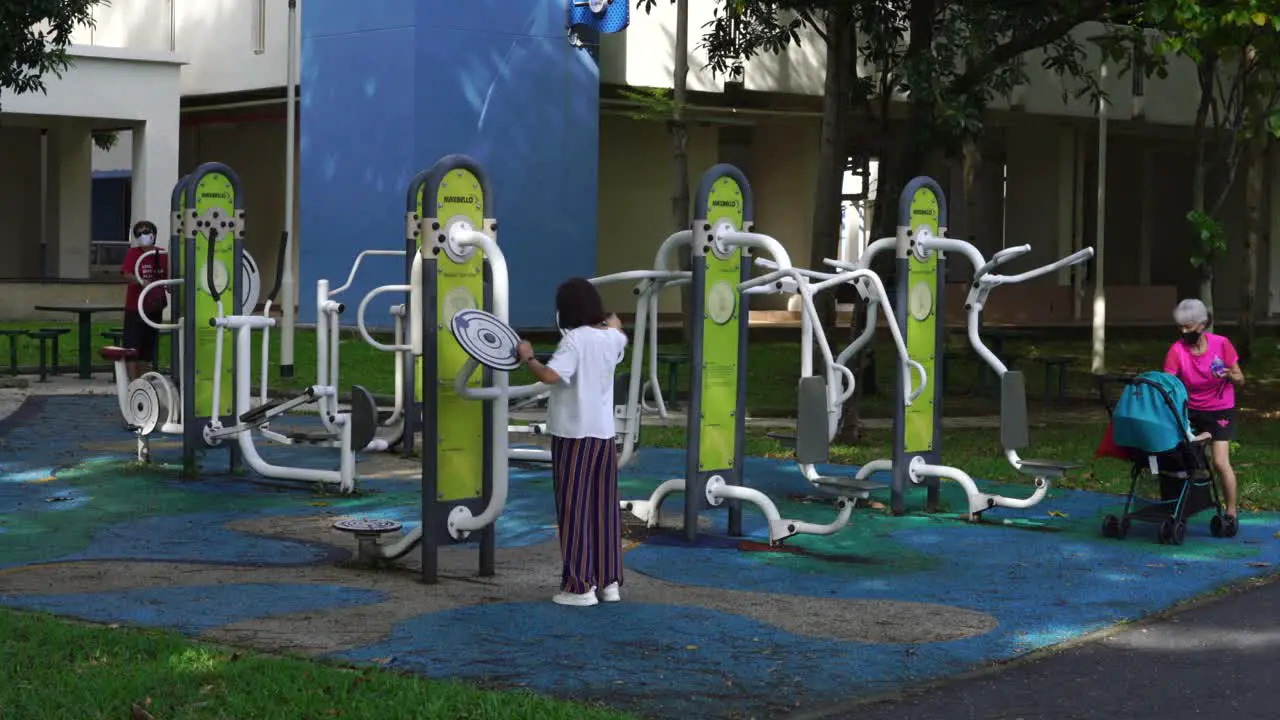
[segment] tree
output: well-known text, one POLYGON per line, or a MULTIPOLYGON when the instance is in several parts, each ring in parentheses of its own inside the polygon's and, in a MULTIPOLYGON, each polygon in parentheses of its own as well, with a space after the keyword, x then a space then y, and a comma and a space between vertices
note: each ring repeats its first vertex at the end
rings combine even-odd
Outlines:
MULTIPOLYGON (((827 61, 822 140, 809 265, 815 267, 838 251, 840 190, 847 157, 860 151, 851 147, 849 124, 859 110, 867 121, 880 127, 875 151, 880 159, 880 173, 872 209, 872 231, 875 237, 892 236, 896 222, 896 197, 907 180, 922 173, 928 159, 942 152, 966 157, 966 177, 972 176, 975 143, 983 131, 983 119, 988 103, 1027 79, 1020 58, 1029 50, 1045 50, 1044 66, 1063 78, 1063 96, 1102 93, 1087 63, 1087 50, 1070 32, 1081 23, 1092 20, 1125 22, 1138 11, 1128 6, 1113 11, 1109 0, 1044 0, 1035 3, 981 0, 723 0, 714 20, 706 26, 702 44, 708 51, 710 67, 722 74, 759 53, 776 53, 801 42, 801 30, 806 28, 827 44, 827 61), (908 95, 906 131, 894 138, 890 132, 890 109, 898 92, 908 95)), ((857 439, 856 394, 845 414, 844 439, 857 439)), ((1113 43, 1104 48, 1122 60, 1123 43, 1113 43)), ((834 306, 822 312, 825 326, 833 326, 834 306)))
MULTIPOLYGON (((45 92, 45 78, 51 74, 59 78, 70 65, 66 50, 76 29, 94 26, 94 6, 109 4, 108 0, 3 0, 0 4, 0 110, 5 92, 17 95, 34 92, 45 92)), ((116 133, 94 133, 94 143, 102 149, 108 150, 116 144, 116 133)))
POLYGON ((1263 172, 1268 139, 1280 129, 1280 86, 1276 85, 1280 66, 1280 0, 1149 0, 1145 19, 1164 34, 1157 48, 1160 60, 1179 54, 1196 63, 1200 95, 1194 128, 1196 150, 1192 192, 1192 210, 1186 215, 1197 244, 1190 262, 1200 270, 1200 298, 1212 312, 1214 305, 1214 267, 1228 251, 1228 236, 1222 218, 1244 162, 1246 205, 1245 260, 1246 275, 1242 290, 1241 353, 1247 356, 1253 342, 1258 248, 1260 243, 1263 172), (1208 180, 1216 175, 1222 180, 1217 192, 1208 198, 1208 180), (1217 143, 1211 154, 1210 141, 1217 143))
POLYGON ((99 4, 106 4, 106 0, 4 0, 0 5, 0 97, 7 91, 17 95, 45 91, 44 78, 50 74, 60 77, 70 64, 65 50, 70 44, 73 33, 80 27, 93 27, 93 8, 99 4))

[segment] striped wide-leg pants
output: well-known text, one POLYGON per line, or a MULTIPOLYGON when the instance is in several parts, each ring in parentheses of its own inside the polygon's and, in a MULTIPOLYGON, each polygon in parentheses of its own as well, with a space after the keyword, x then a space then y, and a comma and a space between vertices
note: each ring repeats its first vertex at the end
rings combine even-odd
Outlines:
POLYGON ((614 439, 552 437, 552 453, 557 519, 563 562, 561 591, 579 594, 602 588, 614 582, 622 583, 621 521, 618 481, 618 464, 614 439))

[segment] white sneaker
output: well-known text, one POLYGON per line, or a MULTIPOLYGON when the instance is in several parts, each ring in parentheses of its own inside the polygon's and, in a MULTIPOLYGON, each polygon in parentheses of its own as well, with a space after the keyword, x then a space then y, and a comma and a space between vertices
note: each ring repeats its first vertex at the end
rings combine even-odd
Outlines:
POLYGON ((590 606, 598 604, 598 600, 593 589, 582 594, 563 592, 557 593, 552 599, 554 603, 563 605, 576 606, 590 606))
POLYGON ((600 599, 604 602, 609 603, 618 602, 621 600, 619 584, 616 581, 606 586, 600 593, 600 599))

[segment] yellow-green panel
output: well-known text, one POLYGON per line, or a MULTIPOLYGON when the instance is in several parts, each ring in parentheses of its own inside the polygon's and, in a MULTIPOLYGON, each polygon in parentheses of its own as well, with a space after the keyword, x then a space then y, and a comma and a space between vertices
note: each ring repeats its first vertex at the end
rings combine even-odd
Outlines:
MULTIPOLYGON (((921 261, 913 253, 909 254, 908 293, 929 294, 928 315, 920 320, 911 310, 916 303, 908 301, 908 307, 898 311, 906 313, 907 323, 906 342, 909 356, 923 365, 928 375, 930 386, 905 410, 904 449, 907 453, 929 452, 934 449, 935 399, 934 385, 938 380, 936 372, 937 336, 938 265, 936 252, 931 252, 927 260, 921 261)), ((936 238, 939 232, 939 200, 930 188, 918 188, 911 199, 911 231, 927 225, 936 238)), ((913 371, 911 378, 913 386, 920 381, 913 371)))
MULTIPOLYGON (((202 231, 197 231, 194 242, 195 250, 190 266, 194 270, 187 276, 196 282, 194 318, 188 326, 195 333, 194 374, 194 406, 197 417, 211 417, 213 410, 213 384, 217 357, 216 346, 217 329, 210 326, 210 319, 217 317, 221 303, 223 316, 233 314, 239 279, 235 270, 235 241, 232 235, 217 235, 214 247, 214 279, 221 294, 220 304, 215 302, 208 289, 208 236, 202 231)), ((216 210, 227 218, 235 217, 235 186, 229 177, 219 171, 203 175, 193 190, 195 200, 193 210, 200 215, 216 210)), ((234 340, 229 332, 224 338, 221 365, 219 412, 224 415, 233 414, 234 340)))
MULTIPOLYGON (((703 472, 733 468, 736 453, 739 386, 740 381, 739 348, 741 297, 738 287, 741 282, 743 255, 739 248, 725 260, 711 252, 706 253, 706 268, 703 292, 701 395, 701 421, 699 439, 699 470, 703 472), (727 304, 732 297, 732 313, 727 304)), ((708 196, 707 218, 713 227, 725 220, 740 230, 744 226, 742 189, 734 178, 722 177, 714 182, 708 196)))
MULTIPOLYGON (((453 390, 453 381, 469 357, 447 328, 453 314, 469 295, 471 307, 483 308, 483 255, 477 249, 466 263, 456 264, 443 252, 436 256, 437 312, 437 406, 435 410, 438 439, 437 454, 437 500, 454 501, 481 497, 485 456, 484 403, 459 397, 453 390)), ((482 187, 474 174, 466 169, 450 170, 437 189, 435 217, 444 225, 454 218, 466 217, 477 230, 483 227, 484 203, 482 187)), ((482 384, 482 373, 476 372, 468 383, 474 387, 482 384)))

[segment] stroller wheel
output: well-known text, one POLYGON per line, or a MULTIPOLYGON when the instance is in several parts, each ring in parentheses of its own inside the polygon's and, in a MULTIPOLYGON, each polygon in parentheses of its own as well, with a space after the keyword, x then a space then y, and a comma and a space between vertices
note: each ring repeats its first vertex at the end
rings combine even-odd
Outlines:
POLYGON ((1225 533, 1225 525, 1223 516, 1215 514, 1210 521, 1210 529, 1212 536, 1217 538, 1224 537, 1225 533))
POLYGON ((1159 526, 1158 537, 1158 542, 1162 544, 1181 545, 1185 537, 1186 526, 1184 521, 1170 517, 1164 519, 1159 526))
POLYGON ((1225 516, 1223 526, 1224 536, 1229 538, 1234 537, 1238 534, 1239 527, 1237 518, 1234 516, 1225 516))
POLYGON ((1104 537, 1111 538, 1120 538, 1120 519, 1113 515, 1107 515, 1103 520, 1101 529, 1104 537))

